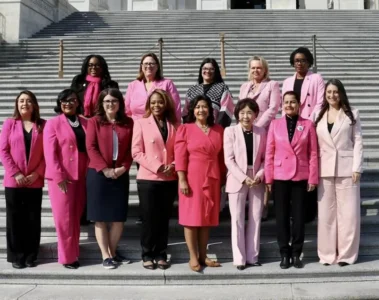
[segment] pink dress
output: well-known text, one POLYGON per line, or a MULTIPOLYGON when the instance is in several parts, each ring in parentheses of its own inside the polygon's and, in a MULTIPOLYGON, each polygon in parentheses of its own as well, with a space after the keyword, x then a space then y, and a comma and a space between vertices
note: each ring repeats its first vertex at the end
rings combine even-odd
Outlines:
POLYGON ((175 159, 176 171, 183 171, 187 172, 187 178, 190 190, 189 195, 184 195, 179 191, 179 224, 186 226, 192 226, 196 227, 207 226, 217 226, 219 223, 220 199, 221 195, 221 186, 225 181, 225 169, 223 154, 223 128, 219 125, 215 125, 211 127, 207 136, 195 123, 182 124, 178 129, 176 136, 175 147, 175 159))

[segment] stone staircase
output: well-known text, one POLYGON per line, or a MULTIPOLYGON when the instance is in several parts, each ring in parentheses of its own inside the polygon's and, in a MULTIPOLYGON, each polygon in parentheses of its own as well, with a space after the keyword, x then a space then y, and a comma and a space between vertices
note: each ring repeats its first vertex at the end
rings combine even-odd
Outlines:
MULTIPOLYGON (((274 219, 262 224, 261 258, 265 265, 261 268, 248 269, 239 273, 231 266, 230 225, 227 208, 223 214, 220 226, 212 230, 209 252, 210 256, 225 262, 224 267, 218 270, 205 270, 203 276, 189 273, 186 263, 188 259, 181 228, 174 217, 170 224, 170 252, 175 263, 169 271, 146 272, 139 264, 133 264, 105 274, 100 265, 100 253, 95 241, 93 225, 82 228, 81 259, 85 265, 78 272, 65 270, 56 264, 44 264, 32 270, 14 271, 5 261, 5 208, 4 191, 0 190, 0 279, 6 283, 51 283, 100 284, 112 279, 114 284, 207 284, 270 283, 274 277, 276 283, 295 282, 316 282, 377 280, 379 268, 379 153, 379 86, 379 11, 188 11, 75 13, 58 23, 49 26, 29 39, 22 40, 17 44, 0 45, 0 127, 4 119, 12 115, 16 95, 23 89, 29 89, 36 93, 40 104, 42 117, 48 119, 54 116, 53 108, 58 92, 69 86, 73 76, 80 72, 82 58, 91 53, 101 54, 106 58, 113 79, 118 81, 123 93, 137 74, 141 55, 151 48, 158 54, 157 42, 160 37, 164 39, 163 60, 164 76, 173 79, 183 99, 187 88, 195 83, 202 58, 210 56, 220 61, 219 32, 225 32, 226 72, 225 79, 237 101, 239 87, 247 78, 246 62, 251 55, 263 55, 269 62, 272 79, 281 82, 294 72, 289 64, 289 55, 296 48, 303 45, 312 48, 311 35, 317 35, 317 55, 318 71, 325 79, 338 78, 345 84, 351 104, 360 110, 364 136, 365 172, 362 178, 362 231, 360 264, 342 269, 334 266, 327 269, 317 264, 316 233, 316 222, 308 225, 304 254, 307 265, 303 270, 280 271, 277 265, 278 256, 275 238, 274 219), (58 47, 60 38, 64 40, 64 79, 58 79, 58 47)), ((140 230, 134 223, 137 216, 138 200, 135 181, 136 169, 133 165, 131 172, 130 212, 120 248, 127 256, 136 261, 140 260, 138 235, 140 230)), ((41 262, 55 262, 57 257, 55 230, 48 197, 45 191, 43 201, 41 262)), ((1 180, 5 171, 1 167, 0 174, 1 180)))

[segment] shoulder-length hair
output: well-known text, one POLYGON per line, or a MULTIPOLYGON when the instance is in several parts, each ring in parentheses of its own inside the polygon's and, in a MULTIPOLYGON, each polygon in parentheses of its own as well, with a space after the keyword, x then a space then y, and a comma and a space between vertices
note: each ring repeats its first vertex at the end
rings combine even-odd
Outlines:
POLYGON ((194 111, 199 101, 205 101, 207 104, 209 112, 209 114, 207 118, 207 124, 210 128, 211 127, 215 124, 214 113, 213 107, 210 98, 204 95, 199 95, 194 98, 194 99, 190 101, 189 105, 189 109, 188 120, 187 118, 188 123, 193 123, 196 121, 196 117, 194 113, 194 111))
POLYGON ((222 79, 220 68, 216 60, 212 58, 205 58, 202 62, 199 69, 198 80, 198 84, 202 84, 204 80, 203 81, 202 73, 202 69, 205 64, 209 63, 215 68, 214 75, 213 83, 217 83, 224 82, 223 77, 222 79))
POLYGON ((153 58, 153 59, 157 65, 157 71, 155 76, 155 80, 158 81, 158 80, 162 80, 163 78, 160 62, 158 58, 155 54, 151 52, 152 53, 148 53, 142 56, 140 63, 139 69, 139 73, 136 79, 140 81, 146 81, 145 76, 143 72, 143 65, 142 65, 145 58, 149 57, 153 58))
POLYGON ((304 47, 299 47, 291 53, 290 58, 290 63, 293 68, 295 65, 295 58, 296 54, 303 54, 306 58, 310 68, 312 66, 314 62, 314 58, 311 52, 308 48, 304 47))
POLYGON ((109 122, 106 116, 106 113, 103 105, 104 99, 107 95, 109 95, 113 97, 118 99, 119 105, 119 109, 116 114, 116 123, 122 125, 127 125, 131 122, 130 118, 126 116, 125 111, 125 105, 122 93, 118 89, 114 88, 107 88, 100 93, 98 98, 98 102, 96 107, 96 111, 95 115, 100 119, 100 123, 103 124, 108 124, 109 122))
POLYGON ((268 62, 266 61, 264 57, 260 56, 253 56, 253 57, 249 59, 247 67, 248 69, 248 80, 251 80, 250 67, 252 61, 259 61, 261 62, 264 73, 263 81, 264 80, 270 80, 269 75, 270 75, 268 62))
POLYGON ((329 104, 326 99, 326 92, 327 88, 329 85, 333 85, 337 87, 339 95, 340 101, 340 107, 349 118, 351 121, 351 125, 353 125, 357 122, 354 118, 345 88, 341 81, 337 79, 330 79, 326 84, 325 86, 324 97, 320 112, 315 122, 316 127, 322 118, 325 113, 329 108, 329 104))
POLYGON ((31 100, 33 111, 31 117, 31 121, 37 125, 38 130, 41 130, 42 123, 42 119, 40 117, 40 111, 38 102, 36 97, 34 93, 28 90, 25 90, 20 92, 17 96, 15 100, 15 104, 13 116, 12 117, 17 120, 21 119, 22 118, 20 113, 18 109, 18 102, 21 95, 28 95, 31 100))
POLYGON ((258 118, 259 111, 259 107, 255 100, 250 98, 246 98, 239 101, 238 102, 235 107, 234 114, 235 118, 239 123, 239 115, 240 111, 244 109, 245 107, 249 107, 254 113, 256 118, 257 116, 258 118))
POLYGON ((165 91, 161 89, 155 89, 149 96, 146 103, 145 108, 146 114, 145 112, 144 118, 148 118, 152 113, 150 107, 151 99, 154 94, 159 95, 164 102, 165 103, 165 107, 164 116, 168 122, 174 125, 178 123, 178 121, 176 115, 175 107, 174 102, 169 94, 165 91))
POLYGON ((80 98, 75 90, 70 88, 71 89, 66 89, 62 91, 58 94, 56 102, 56 107, 55 105, 54 110, 57 114, 61 114, 62 112, 61 105, 61 101, 66 99, 73 94, 75 95, 77 100, 78 106, 76 110, 76 114, 78 115, 83 113, 83 106, 80 98))
POLYGON ((89 62, 92 58, 96 58, 99 60, 102 70, 102 82, 108 82, 112 79, 111 78, 109 71, 108 65, 106 61, 103 56, 100 55, 90 54, 84 60, 82 64, 81 70, 81 74, 82 78, 86 78, 88 72, 88 68, 89 62))

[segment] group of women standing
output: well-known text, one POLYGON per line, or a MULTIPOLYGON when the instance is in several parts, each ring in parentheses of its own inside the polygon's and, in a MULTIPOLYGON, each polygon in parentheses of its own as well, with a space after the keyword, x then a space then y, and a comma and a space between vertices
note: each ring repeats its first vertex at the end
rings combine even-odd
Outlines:
POLYGON ((95 234, 102 255, 104 268, 111 269, 129 261, 116 251, 127 216, 129 189, 129 170, 133 160, 138 164, 137 186, 140 203, 141 224, 141 255, 145 269, 167 269, 170 265, 167 259, 168 225, 175 199, 179 193, 179 223, 184 226, 184 234, 189 253, 189 268, 197 273, 203 266, 217 267, 221 264, 206 257, 210 226, 218 226, 222 185, 228 195, 232 227, 233 263, 242 271, 247 265, 259 266, 260 224, 263 212, 271 192, 275 203, 278 242, 281 256, 280 268, 304 267, 300 258, 304 240, 304 223, 315 216, 315 205, 318 194, 318 251, 321 264, 353 264, 358 256, 360 213, 359 177, 362 170, 362 137, 358 111, 350 107, 345 89, 339 80, 329 80, 325 87, 322 77, 309 71, 314 59, 308 48, 300 48, 291 53, 290 62, 297 73, 284 81, 281 96, 278 83, 270 79, 268 64, 263 57, 254 57, 248 61, 248 81, 241 86, 240 99, 235 107, 232 96, 222 78, 218 64, 214 59, 205 59, 200 66, 198 82, 188 90, 182 112, 178 92, 172 81, 162 77, 159 59, 152 53, 142 56, 138 78, 130 83, 124 100, 116 82, 111 80, 106 61, 99 55, 90 55, 84 61, 81 74, 73 78, 72 87, 59 93, 55 110, 59 115, 46 122, 40 118, 37 100, 32 92, 24 91, 16 99, 14 116, 4 122, 0 139, 0 156, 5 169, 4 181, 7 209, 7 238, 8 260, 16 268, 35 266, 40 241, 42 188, 46 177, 58 239, 58 261, 67 268, 75 269, 79 267, 80 220, 87 202, 87 219, 95 222, 95 234), (245 228, 245 205, 248 201, 248 222, 245 228), (283 117, 275 119, 281 103, 283 117), (230 126, 234 114, 237 124, 230 126), (318 193, 314 192, 319 183, 318 193))

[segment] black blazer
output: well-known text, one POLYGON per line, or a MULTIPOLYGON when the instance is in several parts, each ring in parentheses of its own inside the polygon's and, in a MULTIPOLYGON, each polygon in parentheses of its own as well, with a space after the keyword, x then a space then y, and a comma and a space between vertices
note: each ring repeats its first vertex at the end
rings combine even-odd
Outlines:
MULTIPOLYGON (((73 78, 71 85, 71 89, 73 89, 78 95, 82 103, 83 104, 85 92, 88 85, 88 83, 85 78, 80 74, 73 78)), ((112 80, 107 80, 103 79, 101 83, 101 90, 103 90, 107 88, 115 88, 119 89, 119 86, 117 82, 112 80)))

